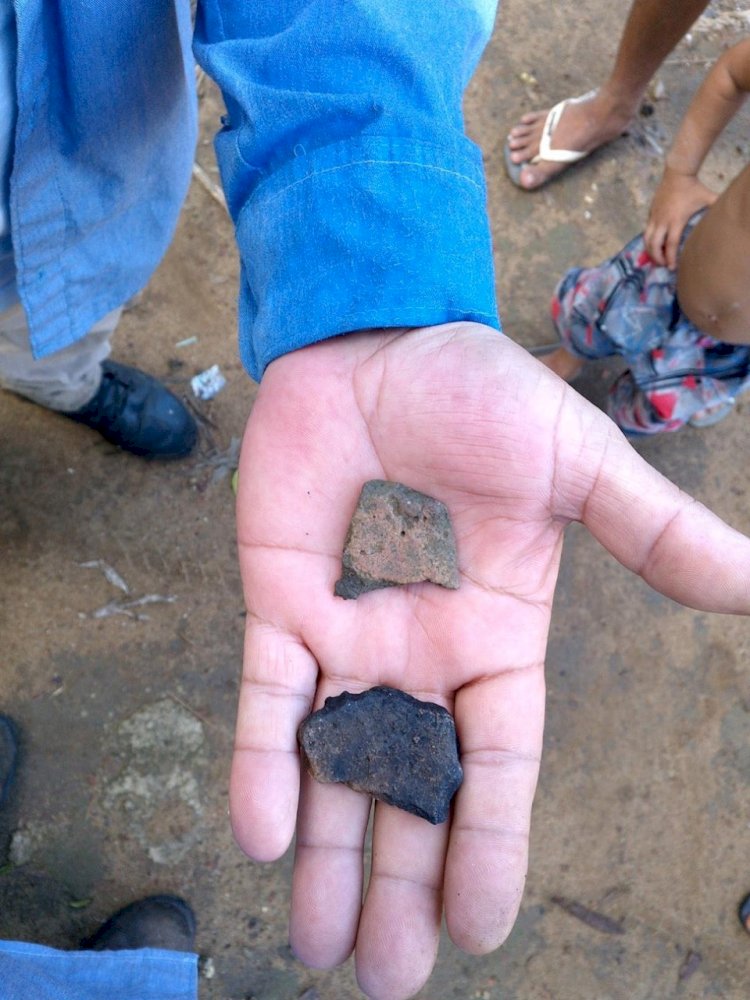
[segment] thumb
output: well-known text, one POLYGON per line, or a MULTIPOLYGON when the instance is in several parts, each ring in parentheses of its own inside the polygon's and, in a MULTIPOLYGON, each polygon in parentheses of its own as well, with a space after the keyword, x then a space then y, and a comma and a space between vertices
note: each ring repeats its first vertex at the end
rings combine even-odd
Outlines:
MULTIPOLYGON (((580 520, 617 560, 661 593, 685 605, 705 611, 741 614, 750 614, 750 541, 648 464, 634 450, 613 423, 601 413, 601 421, 590 421, 585 431, 586 441, 581 445, 581 420, 573 415, 579 430, 579 443, 570 461, 559 460, 558 494, 572 519, 580 520)), ((586 402, 568 399, 568 404, 575 409, 586 402)), ((558 440, 567 440, 563 430, 558 440)))

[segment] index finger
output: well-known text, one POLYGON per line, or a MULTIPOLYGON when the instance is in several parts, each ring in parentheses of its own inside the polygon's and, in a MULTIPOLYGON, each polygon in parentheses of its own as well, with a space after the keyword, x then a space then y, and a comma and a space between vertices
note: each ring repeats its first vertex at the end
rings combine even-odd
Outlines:
POLYGON ((248 855, 259 861, 275 860, 284 853, 294 833, 300 785, 300 766, 296 735, 299 724, 309 712, 315 692, 318 671, 315 659, 300 639, 271 624, 249 617, 246 629, 244 662, 236 728, 236 736, 230 783, 230 808, 233 831, 237 842, 248 855))
POLYGON ((668 268, 675 270, 677 266, 677 262, 678 250, 681 237, 684 230, 684 223, 673 224, 669 228, 666 235, 665 244, 665 261, 668 268))
POLYGON ((665 259, 663 249, 666 236, 666 227, 649 222, 644 232, 644 243, 646 251, 653 262, 658 265, 664 265, 665 259))

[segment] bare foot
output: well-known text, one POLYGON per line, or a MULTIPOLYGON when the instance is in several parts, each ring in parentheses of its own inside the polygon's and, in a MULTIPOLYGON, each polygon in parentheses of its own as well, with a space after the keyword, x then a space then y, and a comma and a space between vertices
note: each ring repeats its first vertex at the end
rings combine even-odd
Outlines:
MULTIPOLYGON (((566 105, 551 138, 551 148, 578 151, 589 153, 617 137, 627 128, 635 112, 635 108, 613 99, 602 89, 587 100, 566 105)), ((527 164, 520 172, 520 186, 529 190, 540 187, 566 168, 569 164, 545 161, 533 165, 527 162, 539 154, 540 143, 548 111, 526 113, 517 125, 512 128, 507 139, 511 161, 515 164, 527 164)))
POLYGON ((584 366, 584 360, 577 357, 568 352, 564 347, 560 347, 549 354, 540 356, 538 359, 546 366, 560 377, 569 382, 572 381, 584 366))

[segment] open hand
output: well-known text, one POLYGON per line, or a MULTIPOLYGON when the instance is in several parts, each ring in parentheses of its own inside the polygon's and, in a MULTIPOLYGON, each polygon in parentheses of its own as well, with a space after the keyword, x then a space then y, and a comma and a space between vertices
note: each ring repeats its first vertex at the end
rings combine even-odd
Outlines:
POLYGON ((676 269, 680 239, 687 223, 694 213, 714 203, 718 196, 694 176, 683 174, 665 167, 663 178, 653 198, 644 235, 645 247, 651 258, 656 264, 676 269))
POLYGON ((471 954, 493 951, 511 931, 521 900, 527 865, 529 825, 542 745, 545 648, 564 529, 571 520, 582 521, 613 555, 663 593, 701 609, 729 612, 750 611, 750 543, 639 459, 612 422, 522 349, 486 326, 461 323, 408 331, 373 331, 340 337, 289 354, 272 363, 263 378, 243 443, 238 501, 240 557, 248 613, 244 665, 231 784, 231 816, 238 843, 256 860, 277 859, 297 833, 290 934, 293 950, 307 964, 330 968, 356 951, 357 978, 367 996, 392 1000, 412 996, 428 979, 436 956, 443 908, 452 940, 471 954), (301 772, 295 734, 300 721, 329 695, 363 690, 382 683, 447 706, 456 719, 465 776, 450 821, 438 826, 380 803, 375 806, 371 878, 362 903, 364 840, 371 808, 368 798, 341 785, 320 785, 301 772), (374 591, 351 601, 333 596, 346 531, 363 482, 374 477, 399 481, 444 501, 454 522, 462 579, 458 592, 424 584, 374 591))

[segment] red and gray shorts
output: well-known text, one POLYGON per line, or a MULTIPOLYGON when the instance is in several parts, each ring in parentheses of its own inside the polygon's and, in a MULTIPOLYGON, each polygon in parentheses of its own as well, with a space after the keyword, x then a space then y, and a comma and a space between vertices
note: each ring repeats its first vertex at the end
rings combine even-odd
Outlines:
MULTIPOLYGON (((625 359, 629 367, 610 387, 607 412, 626 433, 649 434, 678 430, 686 424, 703 427, 719 421, 731 410, 737 397, 750 386, 750 347, 720 342, 698 330, 681 311, 676 296, 676 272, 654 264, 646 252, 641 234, 612 258, 595 268, 574 268, 565 275, 555 290, 551 307, 553 320, 564 347, 576 356, 590 360, 619 355, 625 359)), ((690 220, 685 237, 700 218, 700 213, 690 220)))

